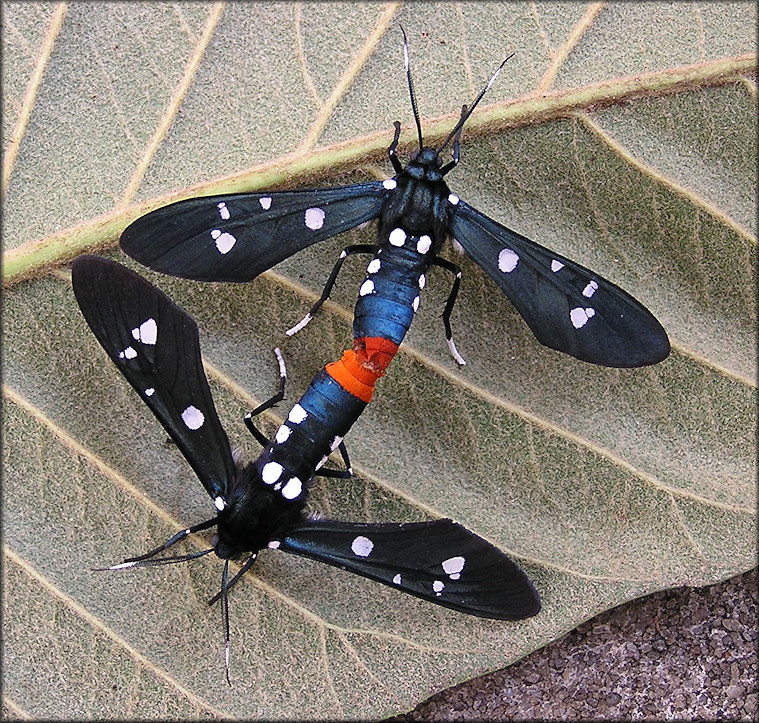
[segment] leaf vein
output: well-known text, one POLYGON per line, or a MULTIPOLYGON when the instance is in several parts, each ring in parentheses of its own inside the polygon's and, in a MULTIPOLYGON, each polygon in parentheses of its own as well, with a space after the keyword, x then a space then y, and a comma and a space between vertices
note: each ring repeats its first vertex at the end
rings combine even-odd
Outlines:
POLYGON ((208 712, 218 717, 225 717, 226 713, 216 708, 183 686, 180 682, 154 663, 115 631, 100 618, 89 611, 72 597, 62 590, 52 581, 35 568, 35 566, 5 544, 3 544, 3 553, 6 559, 16 564, 27 576, 35 581, 54 597, 61 601, 67 608, 77 615, 93 628, 105 635, 126 651, 135 661, 174 688, 200 709, 208 712))
POLYGON ((296 156, 311 151, 326 126, 339 102, 345 95, 350 87, 373 53, 377 45, 401 5, 397 1, 386 5, 375 27, 348 67, 345 71, 330 95, 321 107, 312 125, 296 152, 296 156))
POLYGON ((123 213, 134 197, 159 147, 164 140, 197 74, 199 66, 224 10, 224 3, 214 3, 212 7, 200 38, 186 64, 184 72, 176 89, 159 121, 158 125, 152 137, 145 148, 130 179, 125 188, 121 199, 117 204, 114 211, 116 215, 123 213))
POLYGON ((16 124, 4 154, 2 174, 2 185, 0 189, 0 200, 4 199, 13 170, 21 142, 25 134, 42 80, 56 40, 60 32, 69 3, 62 2, 57 4, 52 16, 40 50, 34 70, 28 82, 16 124))

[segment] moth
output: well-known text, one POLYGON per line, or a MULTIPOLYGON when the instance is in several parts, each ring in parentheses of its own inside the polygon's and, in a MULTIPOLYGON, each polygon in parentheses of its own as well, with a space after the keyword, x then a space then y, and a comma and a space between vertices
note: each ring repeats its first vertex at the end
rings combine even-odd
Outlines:
POLYGON ((261 550, 279 550, 333 565, 442 606, 474 616, 512 621, 535 615, 540 609, 539 597, 525 573, 495 546, 450 519, 413 523, 362 523, 313 517, 306 510, 309 491, 316 475, 349 478, 352 474, 342 439, 368 403, 352 394, 330 373, 331 364, 320 371, 270 441, 252 422, 253 417, 283 399, 286 371, 280 353, 280 391, 245 417, 247 426, 264 448, 257 460, 244 464, 234 459, 227 436, 218 418, 202 364, 197 325, 191 317, 145 279, 121 265, 98 256, 77 256, 72 265, 73 290, 84 318, 109 357, 162 424, 213 500, 214 516, 179 532, 155 549, 108 568, 112 570, 182 562, 214 552, 224 562, 221 590, 210 602, 221 599, 226 639, 226 671, 229 679, 229 631, 228 590, 250 569, 261 550), (159 555, 193 533, 216 527, 210 548, 177 557, 159 555), (324 466, 333 450, 340 449, 347 469, 331 469, 324 466), (229 560, 247 558, 231 581, 228 576, 229 560))
POLYGON ((396 155, 401 126, 398 121, 387 154, 395 172, 393 178, 338 187, 276 192, 230 194, 187 199, 159 208, 135 220, 121 234, 120 245, 125 253, 142 264, 166 274, 203 281, 246 282, 307 247, 372 220, 378 220, 377 243, 349 245, 342 251, 318 301, 300 323, 288 330, 290 336, 305 326, 328 297, 345 258, 358 253, 372 255, 358 296, 354 318, 354 335, 359 345, 363 338, 383 338, 399 346, 418 307, 429 267, 436 265, 452 273, 453 283, 442 315, 451 356, 461 365, 465 363, 453 341, 450 320, 461 281, 461 268, 439 255, 447 238, 455 239, 507 296, 540 343, 585 361, 611 367, 638 367, 657 363, 667 357, 671 346, 662 325, 641 303, 607 279, 505 227, 452 194, 444 178, 460 161, 460 141, 462 128, 508 59, 504 61, 469 107, 464 106, 459 120, 438 148, 425 146, 413 87, 407 42, 404 32, 404 55, 407 80, 419 143, 405 168, 396 155), (445 162, 441 154, 453 142, 452 160, 445 162))

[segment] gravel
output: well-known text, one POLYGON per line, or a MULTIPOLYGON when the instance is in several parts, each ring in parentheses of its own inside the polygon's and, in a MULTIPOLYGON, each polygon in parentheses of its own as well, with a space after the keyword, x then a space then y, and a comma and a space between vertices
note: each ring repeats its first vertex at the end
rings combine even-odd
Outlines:
POLYGON ((438 693, 410 713, 389 719, 386 723, 404 723, 413 721, 530 720, 757 720, 757 570, 705 588, 679 588, 654 594, 610 610, 585 623, 558 640, 509 667, 438 693))

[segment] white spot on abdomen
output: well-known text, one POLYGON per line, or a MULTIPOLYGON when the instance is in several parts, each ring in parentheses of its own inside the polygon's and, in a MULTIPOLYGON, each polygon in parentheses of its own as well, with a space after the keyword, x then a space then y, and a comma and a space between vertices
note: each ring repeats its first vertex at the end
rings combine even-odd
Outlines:
POLYGON ((518 254, 511 249, 505 248, 499 253, 498 260, 498 268, 504 273, 510 273, 516 268, 519 258, 518 254))
POLYGON ((293 477, 285 484, 281 491, 282 496, 286 499, 292 500, 296 498, 301 494, 303 487, 301 480, 295 477, 293 477))
POLYGON ((272 198, 270 197, 263 197, 259 198, 259 203, 262 208, 262 209, 267 210, 271 207, 272 202, 272 198))
POLYGON ((264 483, 269 485, 273 484, 279 480, 283 471, 283 468, 281 464, 274 462, 267 462, 263 467, 261 471, 261 478, 264 483))
POLYGON ((592 296, 599 287, 598 283, 592 279, 585 287, 582 292, 582 295, 588 298, 592 297, 592 296))
POLYGON ((404 230, 400 228, 394 228, 390 233, 388 237, 389 243, 394 246, 399 247, 403 246, 407 237, 407 236, 404 230))
POLYGON ((197 430, 204 424, 205 418, 202 412, 191 404, 181 414, 181 418, 187 427, 192 430, 197 430))
POLYGON ((290 411, 288 417, 288 421, 294 424, 299 424, 303 422, 309 414, 306 411, 301 405, 296 403, 290 411))
POLYGON ((584 326, 590 318, 592 318, 595 314, 595 309, 589 308, 576 307, 570 311, 570 318, 573 326, 578 329, 584 326))
POLYGON ((366 279, 363 283, 359 290, 359 296, 365 296, 373 293, 375 289, 374 282, 370 279, 366 279))
POLYGON ((441 563, 444 572, 453 580, 459 579, 461 571, 463 570, 465 563, 465 558, 461 556, 458 556, 447 559, 441 563))
POLYGON ((323 227, 325 217, 325 213, 323 209, 314 207, 306 210, 305 213, 304 220, 306 227, 312 230, 317 230, 323 227))
POLYGON ((213 229, 210 233, 215 242, 218 251, 222 254, 228 253, 236 243, 237 239, 230 233, 220 231, 219 229, 213 229))
POLYGON ((370 539, 364 536, 357 536, 353 541, 351 545, 351 549, 356 556, 363 557, 368 557, 373 550, 374 544, 370 539))
POLYGON ((285 442, 289 437, 291 433, 291 429, 285 425, 281 425, 277 431, 275 437, 275 441, 277 444, 281 444, 285 442))
POLYGON ((138 327, 132 329, 132 335, 134 339, 148 345, 155 345, 157 340, 157 324, 153 318, 149 318, 138 327))
POLYGON ((230 217, 230 213, 225 203, 220 201, 217 206, 220 217, 223 220, 228 220, 230 217))

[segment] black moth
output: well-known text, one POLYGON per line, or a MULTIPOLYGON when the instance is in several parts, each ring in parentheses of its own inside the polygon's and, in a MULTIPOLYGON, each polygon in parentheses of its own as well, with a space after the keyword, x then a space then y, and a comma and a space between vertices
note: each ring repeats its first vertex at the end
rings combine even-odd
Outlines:
MULTIPOLYGON (((210 602, 221 599, 226 635, 226 670, 229 678, 229 641, 228 590, 251 566, 262 548, 278 549, 339 567, 443 606, 479 617, 510 620, 534 616, 540 609, 537 593, 523 572, 497 548, 450 519, 404 524, 389 523, 365 524, 310 517, 305 510, 309 488, 315 474, 348 478, 350 472, 320 468, 361 409, 330 411, 334 394, 342 391, 318 375, 270 442, 250 422, 248 426, 265 448, 258 459, 242 466, 234 461, 228 438, 218 419, 202 364, 197 327, 192 318, 143 278, 119 264, 96 256, 79 256, 72 265, 74 295, 87 322, 102 347, 174 440, 215 503, 216 516, 177 533, 160 547, 107 569, 118 569, 181 562, 214 552, 225 561, 221 590, 210 602), (186 556, 155 557, 190 534, 216 526, 212 547, 186 556), (228 581, 228 562, 249 554, 237 575, 228 581)), ((268 408, 283 397, 285 374, 282 358, 280 392, 248 416, 268 408)))
MULTIPOLYGON (((385 265, 379 272, 391 289, 384 294, 392 300, 394 287, 401 281, 398 258, 410 254, 410 243, 415 242, 422 270, 434 264, 453 272, 455 280, 443 315, 450 351, 459 363, 464 364, 451 339, 450 317, 460 283, 460 269, 437 255, 446 239, 454 237, 505 293, 541 343, 585 361, 612 367, 637 367, 656 363, 667 357, 670 347, 665 330, 645 307, 613 283, 574 262, 539 245, 482 214, 451 192, 442 178, 459 163, 459 137, 464 124, 500 70, 503 63, 469 108, 464 107, 459 121, 439 148, 424 147, 413 89, 404 32, 404 49, 408 83, 419 139, 419 148, 404 169, 396 156, 401 124, 395 123, 395 136, 388 151, 396 176, 385 181, 311 190, 223 195, 187 199, 156 210, 134 221, 121 235, 121 247, 130 257, 159 272, 196 280, 246 282, 304 248, 373 219, 380 219, 377 246, 348 246, 341 255, 319 301, 303 321, 287 333, 301 329, 328 296, 344 258, 349 253, 372 252, 380 265, 379 248, 385 265), (445 165, 440 154, 453 139, 453 159, 445 165), (393 231, 402 230, 401 248, 394 247, 393 231)), ((392 316, 392 303, 382 307, 392 316)))

